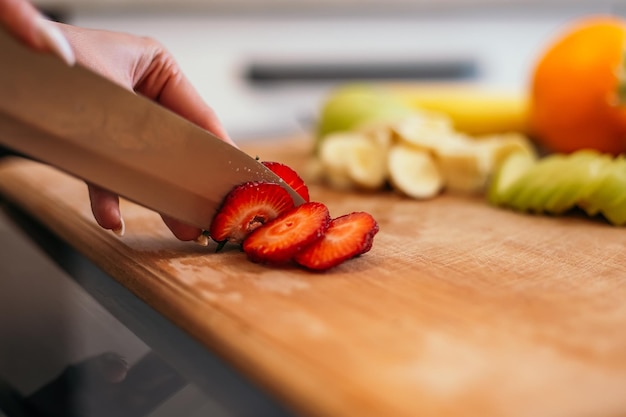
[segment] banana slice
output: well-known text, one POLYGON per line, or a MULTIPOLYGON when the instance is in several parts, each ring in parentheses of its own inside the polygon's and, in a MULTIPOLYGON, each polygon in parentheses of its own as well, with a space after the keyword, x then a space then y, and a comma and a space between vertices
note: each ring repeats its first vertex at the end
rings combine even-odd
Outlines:
POLYGON ((387 152, 393 143, 394 139, 394 133, 392 124, 387 122, 373 121, 374 122, 369 122, 359 125, 356 131, 365 134, 369 139, 371 141, 378 145, 385 152, 387 152))
POLYGON ((353 189, 354 185, 348 174, 347 165, 347 156, 351 151, 357 141, 367 140, 364 135, 354 132, 331 133, 325 137, 323 141, 319 142, 318 156, 322 170, 323 178, 331 187, 341 190, 353 189))
POLYGON ((451 192, 470 194, 484 193, 494 171, 511 153, 522 152, 535 157, 534 147, 528 138, 521 134, 513 133, 473 137, 455 130, 449 117, 440 113, 422 111, 391 121, 376 120, 360 124, 349 131, 331 133, 320 140, 316 155, 321 163, 317 170, 332 187, 341 189, 356 188, 375 190, 384 187, 388 181, 402 192, 415 198, 429 198, 445 189, 451 192), (415 160, 416 167, 410 167, 407 160, 415 160))
POLYGON ((318 152, 319 158, 323 166, 327 168, 334 168, 339 170, 343 170, 346 164, 346 156, 353 146, 353 142, 362 140, 366 140, 365 135, 357 132, 342 132, 340 133, 333 133, 326 136, 321 144, 318 152))
POLYGON ((431 198, 440 193, 444 185, 444 180, 438 166, 433 157, 428 151, 412 147, 406 144, 397 144, 390 148, 388 156, 389 179, 392 185, 395 189, 413 198, 420 199, 426 199, 431 198))
POLYGON ((320 160, 327 170, 325 177, 333 187, 344 189, 353 186, 368 189, 379 189, 385 184, 387 172, 386 150, 380 144, 364 133, 360 132, 350 132, 332 134, 325 138, 320 147, 319 152, 320 160))
POLYGON ((450 120, 445 116, 435 113, 422 113, 403 118, 393 123, 392 128, 398 140, 418 148, 428 150, 435 153, 448 142, 454 139, 457 135, 453 128, 450 120))
POLYGON ((484 191, 490 172, 485 161, 487 160, 481 152, 481 148, 475 142, 469 141, 458 141, 454 143, 450 143, 440 148, 436 155, 436 158, 444 178, 446 190, 451 192, 460 193, 478 193, 484 191))
POLYGON ((347 157, 347 168, 349 176, 355 183, 359 187, 372 190, 381 188, 386 183, 387 167, 387 163, 386 152, 375 143, 371 141, 359 141, 347 157))
POLYGON ((486 191, 490 179, 494 172, 510 154, 521 152, 535 159, 536 154, 530 140, 521 134, 510 133, 478 138, 460 134, 455 135, 442 144, 437 151, 436 155, 446 182, 446 189, 452 192, 471 194, 481 193, 486 191))
POLYGON ((484 159, 486 166, 485 168, 491 171, 497 169, 502 162, 511 154, 517 152, 523 152, 535 158, 537 155, 534 147, 528 137, 519 133, 502 134, 483 136, 478 136, 474 138, 484 159))

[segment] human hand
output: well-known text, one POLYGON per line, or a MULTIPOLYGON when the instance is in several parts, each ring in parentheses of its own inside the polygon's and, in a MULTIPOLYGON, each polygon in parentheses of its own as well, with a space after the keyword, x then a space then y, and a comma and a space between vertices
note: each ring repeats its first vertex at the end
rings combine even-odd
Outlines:
MULTIPOLYGON (((0 24, 24 43, 36 50, 54 53, 71 66, 76 61, 127 89, 150 98, 233 145, 213 110, 205 103, 185 76, 172 56, 162 45, 152 39, 123 33, 80 28, 48 21, 26 0, 0 0, 0 24)), ((113 193, 88 183, 92 212, 99 225, 123 236, 125 227, 119 206, 119 197, 113 193)), ((167 216, 162 216, 164 222, 179 240, 206 240, 201 229, 187 225, 167 216)))
MULTIPOLYGON (((219 121, 215 113, 202 99, 185 76, 172 56, 161 44, 152 39, 123 33, 80 28, 68 25, 58 24, 59 28, 74 49, 76 61, 122 86, 157 102, 176 113, 234 145, 219 121)), ((118 196, 104 189, 90 185, 89 192, 93 214, 99 224, 104 228, 123 233, 124 223, 120 213, 118 196)), ((191 240, 202 238, 201 230, 168 217, 162 216, 164 222, 179 240, 191 240)))

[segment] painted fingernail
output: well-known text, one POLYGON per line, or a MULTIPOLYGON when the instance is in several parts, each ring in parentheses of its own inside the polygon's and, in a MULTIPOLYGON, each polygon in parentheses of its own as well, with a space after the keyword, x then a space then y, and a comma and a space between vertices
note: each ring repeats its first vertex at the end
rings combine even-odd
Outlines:
POLYGON ((204 234, 200 234, 195 240, 196 243, 202 246, 208 246, 209 242, 209 237, 204 234))
POLYGON ((120 218, 120 225, 116 228, 111 230, 118 236, 121 237, 124 235, 125 231, 125 223, 123 219, 124 218, 120 218))
POLYGON ((76 60, 74 53, 69 43, 59 28, 55 26, 52 22, 40 16, 37 21, 37 29, 39 34, 46 45, 55 55, 63 60, 68 66, 72 66, 75 64, 76 60))

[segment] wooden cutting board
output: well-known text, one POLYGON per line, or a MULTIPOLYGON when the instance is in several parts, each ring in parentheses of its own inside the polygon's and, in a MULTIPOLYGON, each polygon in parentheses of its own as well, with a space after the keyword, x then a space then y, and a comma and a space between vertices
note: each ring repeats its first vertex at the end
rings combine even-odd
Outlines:
MULTIPOLYGON (((124 201, 122 207, 128 231, 122 239, 98 227, 92 219, 85 184, 45 166, 19 160, 5 162, 0 168, 0 192, 31 213, 137 295, 303 416, 512 416, 626 416, 626 230, 576 216, 556 218, 522 215, 488 206, 482 199, 447 195, 428 201, 415 201, 389 193, 368 194, 342 193, 312 185, 312 199, 327 203, 333 216, 356 210, 372 212, 381 226, 370 253, 321 275, 294 268, 270 268, 247 261, 244 254, 234 247, 215 255, 213 244, 207 248, 175 240, 156 214, 124 201)), ((265 160, 278 160, 303 170, 311 141, 303 138, 248 144, 245 149, 265 160)))

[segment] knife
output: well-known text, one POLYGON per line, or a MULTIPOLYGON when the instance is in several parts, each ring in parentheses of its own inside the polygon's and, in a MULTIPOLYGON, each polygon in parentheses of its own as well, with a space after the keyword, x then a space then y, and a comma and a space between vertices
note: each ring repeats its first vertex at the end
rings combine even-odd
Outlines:
POLYGON ((109 190, 131 201, 194 226, 207 230, 224 197, 234 186, 250 181, 267 181, 280 184, 288 191, 297 206, 304 200, 275 174, 254 158, 147 98, 133 93, 78 64, 70 68, 54 56, 29 50, 0 29, 0 51, 2 58, 0 69, 0 144, 29 157, 54 166, 72 175, 109 190))

